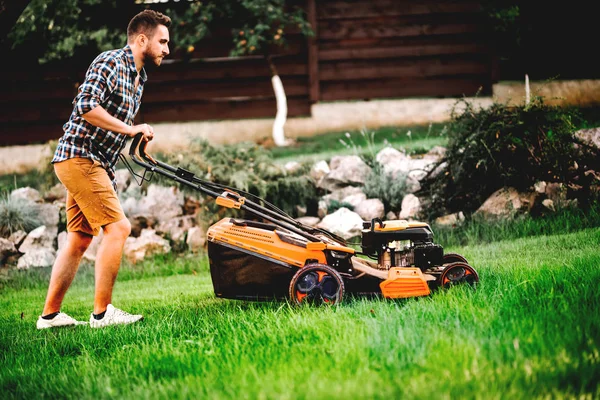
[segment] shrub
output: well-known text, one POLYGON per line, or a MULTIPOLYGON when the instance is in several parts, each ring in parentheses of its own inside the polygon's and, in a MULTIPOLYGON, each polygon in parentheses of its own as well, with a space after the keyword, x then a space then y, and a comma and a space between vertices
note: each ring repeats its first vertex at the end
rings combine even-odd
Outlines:
POLYGON ((7 237, 18 230, 22 230, 28 232, 41 225, 38 208, 33 203, 26 201, 13 199, 10 195, 6 194, 0 200, 0 236, 7 237))
POLYGON ((376 163, 367 179, 363 189, 368 198, 378 198, 383 202, 386 212, 399 210, 401 207, 402 200, 406 193, 406 176, 401 176, 395 177, 391 174, 386 173, 383 167, 378 163, 376 163))
MULTIPOLYGON (((576 110, 546 105, 541 97, 535 97, 529 105, 513 106, 495 103, 488 108, 476 110, 472 104, 465 99, 459 100, 453 109, 449 129, 449 144, 444 160, 448 164, 434 177, 428 177, 423 183, 423 191, 431 196, 431 206, 428 210, 430 218, 449 212, 463 211, 469 213, 475 210, 497 189, 508 186, 525 191, 538 181, 560 182, 572 187, 589 188, 592 177, 585 175, 585 171, 599 169, 598 151, 578 143, 573 134, 581 117, 576 110), (461 103, 464 107, 460 113, 456 111, 461 103)), ((579 192, 580 200, 584 200, 591 194, 584 190, 579 192)))
MULTIPOLYGON (((287 172, 273 162, 272 158, 268 151, 254 143, 243 143, 225 146, 212 146, 205 140, 201 139, 193 142, 188 150, 180 154, 170 154, 165 156, 166 162, 174 166, 183 168, 193 172, 201 179, 231 187, 245 195, 249 195, 251 200, 259 201, 264 199, 289 214, 295 215, 295 205, 305 205, 316 200, 316 188, 307 173, 308 169, 307 165, 294 173, 287 172)), ((159 182, 170 184, 174 183, 166 178, 158 178, 159 182)), ((191 190, 183 186, 184 190, 191 190)))

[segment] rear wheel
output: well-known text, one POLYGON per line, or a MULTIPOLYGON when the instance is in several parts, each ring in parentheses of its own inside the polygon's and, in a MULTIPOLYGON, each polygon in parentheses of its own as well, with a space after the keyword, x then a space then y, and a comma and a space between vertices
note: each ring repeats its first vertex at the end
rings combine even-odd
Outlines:
POLYGON ((466 258, 459 254, 455 253, 447 253, 443 255, 443 264, 448 264, 456 262, 462 262, 468 264, 468 262, 466 258))
POLYGON ((345 290, 343 280, 339 273, 334 269, 324 264, 309 264, 298 270, 291 280, 289 290, 289 297, 294 304, 337 305, 342 301, 345 290))
POLYGON ((464 262, 456 262, 445 265, 444 270, 438 279, 439 286, 446 289, 452 286, 465 283, 475 287, 479 279, 477 272, 469 265, 464 262))

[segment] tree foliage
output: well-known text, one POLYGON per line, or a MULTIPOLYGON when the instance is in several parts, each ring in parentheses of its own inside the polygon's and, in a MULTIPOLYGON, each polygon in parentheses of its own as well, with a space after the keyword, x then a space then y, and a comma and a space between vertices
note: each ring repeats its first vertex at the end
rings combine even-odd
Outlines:
MULTIPOLYGON (((7 43, 9 48, 29 55, 41 64, 57 60, 71 59, 84 49, 93 52, 122 47, 126 41, 126 26, 131 16, 149 6, 133 0, 31 0, 9 34, 7 43)), ((169 16, 173 22, 170 30, 172 51, 184 55, 191 55, 203 39, 210 37, 227 26, 231 34, 230 56, 239 56, 255 54, 267 54, 272 47, 285 47, 287 33, 313 34, 304 11, 300 7, 288 5, 285 0, 210 0, 204 1, 170 2, 151 6, 169 16)))

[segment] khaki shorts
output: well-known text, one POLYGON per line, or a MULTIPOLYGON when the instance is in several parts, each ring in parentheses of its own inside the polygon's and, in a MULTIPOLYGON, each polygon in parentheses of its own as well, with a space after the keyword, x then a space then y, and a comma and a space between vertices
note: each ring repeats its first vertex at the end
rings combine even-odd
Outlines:
POLYGON ((66 211, 68 232, 81 232, 95 236, 99 234, 100 228, 112 223, 122 220, 125 216, 111 181, 106 171, 98 161, 86 158, 77 157, 53 164, 56 174, 67 190, 66 211))

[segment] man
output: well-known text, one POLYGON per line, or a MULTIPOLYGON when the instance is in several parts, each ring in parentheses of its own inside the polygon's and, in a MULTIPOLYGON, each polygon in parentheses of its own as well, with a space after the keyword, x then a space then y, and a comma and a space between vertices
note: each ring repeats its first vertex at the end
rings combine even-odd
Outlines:
POLYGON ((112 291, 119 269, 125 240, 130 234, 131 226, 122 209, 117 196, 114 167, 128 139, 141 132, 145 141, 151 141, 154 135, 152 127, 146 124, 133 125, 134 118, 138 111, 143 90, 147 77, 144 66, 152 63, 159 67, 163 58, 169 54, 169 34, 170 18, 158 12, 146 9, 132 18, 127 29, 127 44, 124 48, 101 53, 91 64, 73 102, 74 108, 68 121, 63 127, 64 133, 60 139, 52 161, 56 174, 67 190, 67 242, 59 254, 53 267, 43 312, 37 322, 37 329, 84 324, 60 311, 63 299, 78 269, 81 258, 95 236, 103 229, 104 236, 96 256, 95 273, 95 291, 93 312, 90 317, 90 327, 97 328, 111 325, 132 323, 142 319, 142 315, 132 315, 114 307, 112 303, 112 291))

